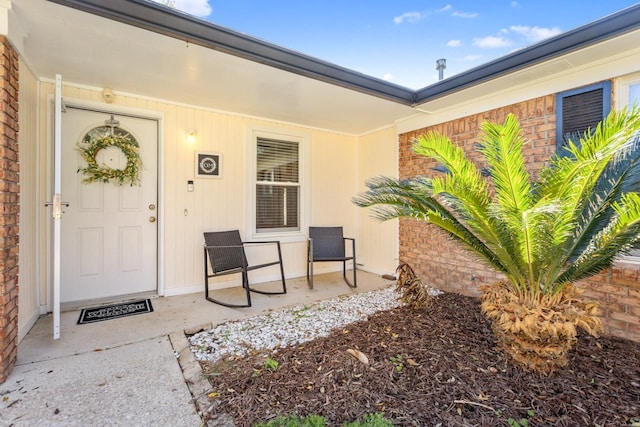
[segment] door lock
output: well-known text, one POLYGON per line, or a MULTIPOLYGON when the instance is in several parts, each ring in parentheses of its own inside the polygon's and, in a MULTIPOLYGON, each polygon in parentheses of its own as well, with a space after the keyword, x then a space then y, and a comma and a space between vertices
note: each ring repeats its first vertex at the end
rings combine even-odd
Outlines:
POLYGON ((149 210, 153 210, 151 211, 155 210, 156 207, 155 204, 150 204, 149 206, 149 210))

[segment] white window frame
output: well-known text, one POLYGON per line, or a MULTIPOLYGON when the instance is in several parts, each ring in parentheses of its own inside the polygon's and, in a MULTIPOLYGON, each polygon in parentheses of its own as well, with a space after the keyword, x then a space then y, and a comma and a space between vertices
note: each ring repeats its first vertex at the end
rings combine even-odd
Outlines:
POLYGON ((271 240, 278 240, 282 242, 296 242, 305 241, 310 217, 310 191, 311 187, 310 170, 310 136, 306 133, 285 129, 276 129, 258 126, 249 126, 247 132, 247 169, 248 173, 247 186, 247 225, 246 240, 250 241, 271 240), (257 173, 256 169, 257 159, 257 138, 262 138, 285 141, 298 142, 299 149, 299 230, 291 231, 258 232, 256 225, 256 197, 257 173))
POLYGON ((629 87, 635 85, 640 84, 640 72, 635 73, 631 74, 618 78, 616 81, 616 109, 620 110, 621 109, 629 105, 629 87))
MULTIPOLYGON (((618 78, 615 85, 616 93, 616 97, 615 101, 616 109, 620 110, 625 107, 629 106, 630 87, 634 85, 640 85, 640 71, 635 73, 629 74, 618 78)), ((620 261, 628 263, 640 264, 640 256, 634 255, 629 255, 621 258, 620 261)), ((640 105, 640 98, 638 101, 638 105, 640 105)))

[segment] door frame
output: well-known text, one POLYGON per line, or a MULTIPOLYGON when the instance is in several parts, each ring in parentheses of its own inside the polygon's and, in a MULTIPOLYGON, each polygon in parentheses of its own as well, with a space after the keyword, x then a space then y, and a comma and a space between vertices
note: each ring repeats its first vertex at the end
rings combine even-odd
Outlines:
MULTIPOLYGON (((108 104, 82 99, 62 96, 63 108, 70 107, 103 113, 157 121, 158 126, 157 141, 157 203, 159 207, 157 211, 157 250, 156 254, 157 262, 157 296, 165 296, 164 243, 165 239, 163 226, 165 214, 164 199, 164 113, 159 111, 141 109, 119 105, 108 104)), ((47 297, 46 310, 50 313, 53 309, 53 225, 52 221, 48 220, 46 237, 47 257, 47 266, 46 293, 47 297)), ((49 198, 53 191, 53 181, 54 175, 53 162, 54 131, 53 126, 48 126, 47 137, 47 150, 46 155, 47 173, 45 198, 49 198)), ((47 116, 52 118, 54 113, 53 95, 49 95, 47 105, 47 116)), ((45 208, 45 217, 51 218, 49 208, 45 208)), ((61 119, 64 120, 64 112, 61 119)))

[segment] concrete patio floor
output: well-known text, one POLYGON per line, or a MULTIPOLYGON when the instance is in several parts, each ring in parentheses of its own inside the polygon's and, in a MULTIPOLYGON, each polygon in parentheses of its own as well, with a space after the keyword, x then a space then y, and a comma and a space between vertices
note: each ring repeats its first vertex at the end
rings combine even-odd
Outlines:
MULTIPOLYGON (((52 316, 42 316, 19 345, 17 363, 8 379, 0 387, 0 426, 65 426, 110 425, 199 426, 200 419, 176 356, 182 350, 175 348, 168 336, 184 338, 184 330, 206 325, 212 326, 231 320, 236 320, 295 305, 311 303, 344 295, 384 288, 393 283, 375 275, 358 271, 358 289, 351 289, 343 282, 341 272, 315 276, 314 290, 309 290, 305 278, 287 279, 287 294, 275 296, 252 294, 252 308, 233 309, 206 302, 203 293, 152 299, 154 311, 150 313, 78 326, 79 310, 63 312, 61 316, 61 339, 52 340, 52 316)), ((217 291, 217 296, 241 301, 244 295, 241 287, 217 291)), ((267 289, 275 284, 257 285, 261 289, 267 289)))

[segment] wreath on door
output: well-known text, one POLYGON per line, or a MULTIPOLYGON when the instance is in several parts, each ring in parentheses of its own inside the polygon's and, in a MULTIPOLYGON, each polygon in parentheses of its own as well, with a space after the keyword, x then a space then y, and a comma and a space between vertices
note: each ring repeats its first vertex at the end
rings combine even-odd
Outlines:
POLYGON ((85 174, 82 183, 101 182, 107 183, 112 181, 118 185, 130 184, 131 186, 140 184, 139 171, 142 165, 139 153, 139 146, 131 134, 110 134, 97 137, 89 133, 84 138, 82 142, 78 143, 78 149, 88 166, 78 168, 77 172, 85 174), (124 169, 117 169, 109 167, 105 164, 99 165, 96 158, 99 152, 107 147, 115 147, 121 150, 126 157, 127 163, 124 169))

